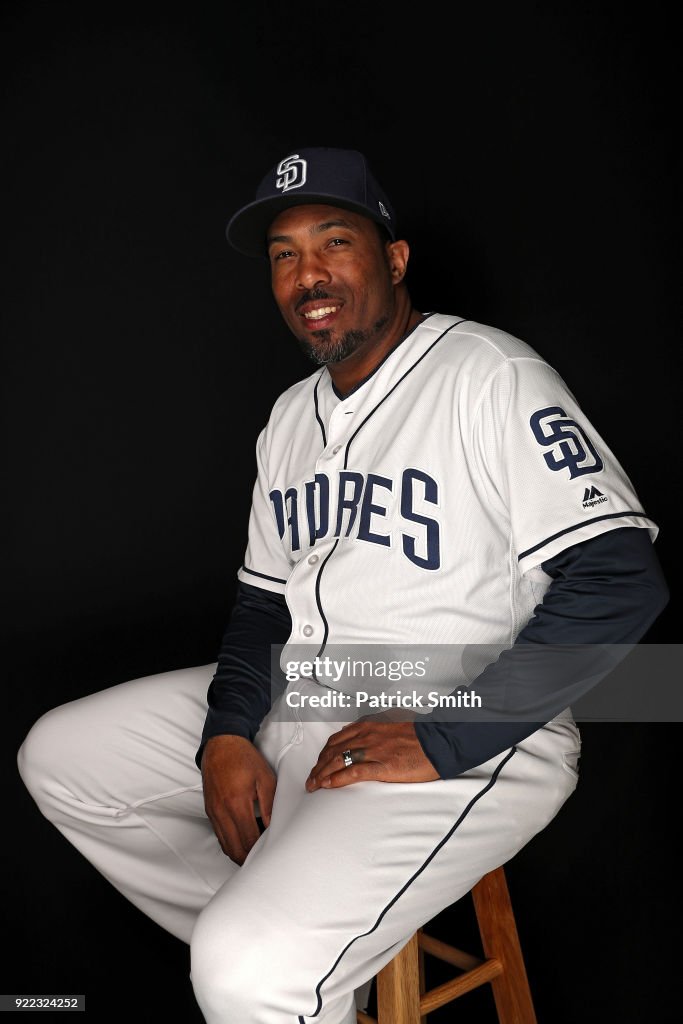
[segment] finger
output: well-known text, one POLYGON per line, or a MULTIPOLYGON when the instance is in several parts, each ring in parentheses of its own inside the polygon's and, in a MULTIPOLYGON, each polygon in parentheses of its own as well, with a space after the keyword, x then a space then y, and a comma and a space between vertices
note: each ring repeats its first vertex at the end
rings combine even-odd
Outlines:
POLYGON ((381 766, 375 762, 364 762, 338 771, 334 771, 323 779, 320 788, 330 789, 333 788, 340 788, 364 781, 377 781, 381 766))
POLYGON ((311 770, 306 785, 307 789, 311 790, 319 787, 322 783, 330 774, 343 768, 347 767, 346 760, 348 750, 343 743, 341 746, 334 747, 328 746, 322 751, 316 766, 311 770))
POLYGON ((246 858, 247 852, 244 848, 237 830, 231 821, 227 819, 211 817, 210 819, 215 833, 222 850, 225 855, 234 862, 241 865, 246 858))
POLYGON ((345 748, 335 752, 330 750, 328 760, 312 770, 306 783, 306 789, 310 792, 325 785, 326 781, 335 773, 342 771, 347 771, 351 768, 373 760, 367 749, 362 747, 345 748), (351 765, 346 764, 348 755, 351 759, 351 765))
POLYGON ((256 791, 262 818, 264 824, 267 828, 270 824, 272 812, 272 808, 276 786, 274 780, 267 778, 257 780, 256 785, 256 791))
POLYGON ((240 814, 236 817, 235 822, 243 849, 248 853, 259 838, 261 833, 258 826, 253 801, 250 801, 245 807, 240 809, 240 814))
POLYGON ((331 734, 321 752, 328 748, 332 749, 339 748, 347 748, 353 744, 354 739, 363 734, 367 729, 368 723, 363 721, 356 721, 346 725, 335 733, 331 734))
POLYGON ((229 813, 222 814, 220 820, 220 829, 225 841, 225 845, 221 844, 227 855, 237 863, 241 865, 260 835, 252 802, 247 805, 244 805, 238 809, 233 807, 229 813))
MULTIPOLYGON (((311 774, 317 773, 322 767, 341 755, 342 751, 354 745, 354 740, 359 740, 365 730, 362 723, 352 723, 330 736, 320 752, 316 763, 311 770, 311 774)), ((357 743, 358 747, 365 744, 357 743)))

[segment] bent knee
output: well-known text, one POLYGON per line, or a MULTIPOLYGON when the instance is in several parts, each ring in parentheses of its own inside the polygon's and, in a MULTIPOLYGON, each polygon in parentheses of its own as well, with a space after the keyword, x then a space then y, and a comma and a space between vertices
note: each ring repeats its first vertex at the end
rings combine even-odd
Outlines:
POLYGON ((259 1024, 271 1014, 280 1013, 296 1020, 306 994, 289 959, 287 936, 264 921, 257 921, 253 927, 248 921, 235 919, 230 926, 204 911, 195 926, 190 945, 192 983, 198 1003, 208 1019, 236 1019, 242 1024, 259 1024))
POLYGON ((39 797, 46 783, 63 760, 69 748, 69 740, 65 733, 63 718, 59 713, 61 709, 57 708, 46 712, 32 726, 20 747, 17 756, 17 765, 21 779, 34 797, 39 797))
POLYGON ((17 753, 17 766, 21 779, 42 810, 47 813, 46 806, 51 804, 63 787, 71 788, 74 779, 83 777, 85 765, 96 760, 96 752, 100 741, 90 723, 86 722, 77 700, 46 711, 31 727, 17 753))

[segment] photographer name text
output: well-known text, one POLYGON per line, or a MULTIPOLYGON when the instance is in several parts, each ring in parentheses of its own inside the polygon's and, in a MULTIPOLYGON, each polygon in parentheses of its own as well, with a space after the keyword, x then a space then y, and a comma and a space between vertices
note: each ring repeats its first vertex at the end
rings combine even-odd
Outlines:
POLYGON ((481 708, 482 704, 481 698, 474 690, 462 691, 446 695, 435 691, 420 694, 416 690, 404 692, 398 689, 392 693, 370 693, 366 691, 358 690, 351 694, 329 689, 322 693, 305 693, 291 689, 286 694, 286 703, 291 708, 330 708, 349 709, 353 708, 388 709, 481 708))

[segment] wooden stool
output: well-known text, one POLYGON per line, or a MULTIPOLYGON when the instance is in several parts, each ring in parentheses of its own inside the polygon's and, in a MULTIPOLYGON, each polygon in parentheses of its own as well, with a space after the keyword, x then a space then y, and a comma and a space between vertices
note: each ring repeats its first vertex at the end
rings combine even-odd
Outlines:
POLYGON ((478 958, 432 937, 419 928, 407 945, 376 975, 378 1020, 360 1011, 357 1015, 358 1024, 427 1024, 425 1015, 483 984, 491 983, 499 1024, 537 1024, 519 939, 503 866, 485 875, 471 891, 485 959, 478 958), (430 990, 425 991, 424 958, 426 953, 461 969, 457 977, 430 990))

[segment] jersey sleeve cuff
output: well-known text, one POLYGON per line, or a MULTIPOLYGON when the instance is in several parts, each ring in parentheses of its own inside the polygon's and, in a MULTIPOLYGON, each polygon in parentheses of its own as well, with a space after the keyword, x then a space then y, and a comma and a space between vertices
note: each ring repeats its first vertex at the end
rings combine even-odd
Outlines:
POLYGON ((237 573, 238 580, 246 584, 264 589, 284 596, 287 580, 258 570, 242 564, 237 573))
POLYGON ((518 555, 519 572, 524 574, 535 568, 540 567, 543 562, 559 554, 568 547, 584 542, 614 529, 625 527, 646 528, 649 532, 653 543, 659 531, 657 524, 644 513, 625 511, 597 517, 571 525, 547 537, 518 555))

